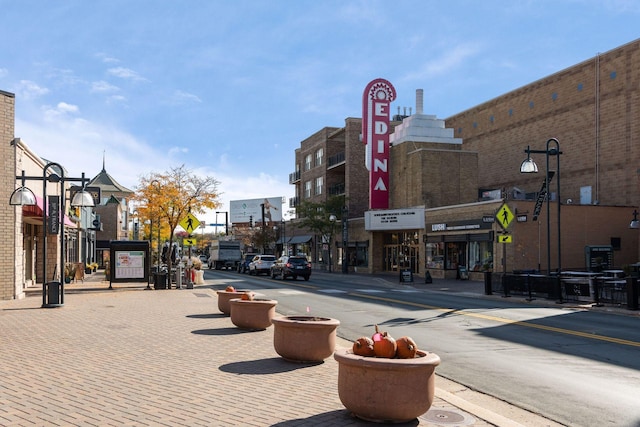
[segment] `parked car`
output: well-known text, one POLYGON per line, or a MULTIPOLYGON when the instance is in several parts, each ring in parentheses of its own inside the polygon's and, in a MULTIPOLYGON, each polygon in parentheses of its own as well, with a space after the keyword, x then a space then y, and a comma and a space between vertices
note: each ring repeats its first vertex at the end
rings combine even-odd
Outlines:
POLYGON ((270 269, 274 263, 276 259, 274 255, 266 255, 260 254, 255 256, 249 264, 249 275, 255 275, 264 274, 269 275, 271 270, 270 269))
POLYGON ((199 260, 200 260, 202 264, 202 268, 205 268, 203 267, 207 266, 208 260, 207 256, 203 254, 199 255, 199 260))
POLYGON ((305 256, 281 256, 271 267, 271 278, 275 279, 278 275, 284 281, 287 277, 291 277, 295 280, 298 276, 303 277, 305 281, 309 280, 311 273, 311 265, 305 256))
POLYGON ((242 259, 240 263, 239 262, 237 271, 240 273, 247 273, 249 270, 249 263, 252 261, 256 254, 255 253, 251 253, 249 254, 245 254, 242 259))

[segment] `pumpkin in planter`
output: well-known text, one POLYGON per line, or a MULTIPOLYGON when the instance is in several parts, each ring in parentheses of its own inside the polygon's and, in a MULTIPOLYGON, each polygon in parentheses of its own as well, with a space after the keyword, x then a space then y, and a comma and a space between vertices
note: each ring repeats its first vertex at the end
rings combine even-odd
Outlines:
POLYGON ((225 288, 226 293, 227 292, 236 292, 235 288, 232 286, 230 285, 225 288))
POLYGON ((389 335, 386 331, 380 332, 377 324, 375 326, 376 333, 372 336, 373 343, 373 347, 374 353, 376 357, 387 358, 394 358, 396 354, 397 346, 395 339, 389 335))
POLYGON ((375 356, 374 347, 374 343, 372 339, 368 337, 364 336, 354 341, 353 345, 352 350, 354 354, 362 356, 369 357, 375 356))
POLYGON ((402 359, 408 359, 415 358, 417 354, 418 350, 417 346, 414 340, 411 337, 405 336, 396 340, 396 347, 397 345, 396 353, 396 357, 402 359))
POLYGON ((250 291, 243 292, 240 298, 241 300, 252 301, 254 300, 254 293, 250 291))

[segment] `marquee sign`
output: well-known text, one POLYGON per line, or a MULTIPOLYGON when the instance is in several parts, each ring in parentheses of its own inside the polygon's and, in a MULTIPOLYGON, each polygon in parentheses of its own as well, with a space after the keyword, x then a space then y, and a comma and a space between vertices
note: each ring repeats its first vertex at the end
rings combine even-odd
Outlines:
POLYGON ((362 135, 366 148, 365 164, 370 173, 369 209, 387 209, 389 205, 389 172, 388 168, 389 160, 389 138, 390 104, 396 97, 396 92, 391 83, 383 79, 377 79, 370 82, 366 87, 363 94, 363 106, 362 135))

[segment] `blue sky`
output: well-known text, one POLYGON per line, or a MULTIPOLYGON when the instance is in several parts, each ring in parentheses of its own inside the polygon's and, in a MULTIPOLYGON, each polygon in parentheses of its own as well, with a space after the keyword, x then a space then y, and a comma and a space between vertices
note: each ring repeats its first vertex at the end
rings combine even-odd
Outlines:
MULTIPOLYGON (((415 108, 415 89, 424 89, 424 112, 443 119, 640 37, 640 3, 635 0, 444 1, 258 0, 91 0, 0 0, 0 89, 16 94, 16 134, 43 158, 63 164, 73 176, 94 176, 101 171, 104 153, 107 171, 123 185, 134 190, 141 175, 184 164, 196 173, 213 176, 220 182, 222 211, 229 209, 229 200, 294 196, 287 175, 295 170, 294 152, 302 140, 326 126, 343 126, 346 117, 361 117, 361 97, 366 84, 377 77, 391 81, 398 94, 391 110, 415 108)), ((198 219, 214 223, 213 214, 198 219)))

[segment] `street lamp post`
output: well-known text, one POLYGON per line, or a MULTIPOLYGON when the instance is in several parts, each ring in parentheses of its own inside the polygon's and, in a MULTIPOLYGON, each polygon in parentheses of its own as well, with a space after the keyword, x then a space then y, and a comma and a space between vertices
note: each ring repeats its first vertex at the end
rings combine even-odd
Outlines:
POLYGON ((42 176, 26 176, 24 169, 21 175, 16 176, 16 180, 21 180, 21 187, 17 188, 10 196, 10 205, 36 205, 36 198, 32 191, 25 186, 25 181, 30 180, 43 181, 43 204, 42 215, 43 249, 42 253, 43 259, 42 294, 42 307, 47 308, 64 306, 64 280, 63 275, 66 251, 65 247, 64 222, 66 207, 65 182, 80 182, 83 190, 76 193, 71 202, 72 207, 82 206, 93 207, 94 203, 92 195, 83 189, 88 180, 83 172, 81 178, 64 177, 64 169, 57 163, 49 162, 44 166, 42 176), (59 234, 59 247, 60 282, 47 282, 47 234, 59 234), (60 184, 60 195, 47 197, 47 182, 60 184), (53 172, 47 175, 47 171, 51 168, 53 172), (47 222, 47 212, 49 217, 47 222))
POLYGON ((332 213, 329 217, 329 221, 331 222, 331 232, 329 236, 328 243, 328 254, 329 268, 329 272, 332 272, 332 242, 335 229, 335 223, 337 219, 338 218, 334 215, 332 213))
POLYGON ((342 274, 349 274, 349 265, 348 242, 348 208, 345 204, 342 209, 342 246, 343 250, 342 267, 342 274))
MULTIPOLYGON (((229 236, 228 235, 228 211, 223 211, 225 212, 220 211, 216 211, 216 215, 220 213, 224 213, 225 215, 225 235, 229 236)), ((217 223, 217 216, 216 218, 216 225, 217 223)))
MULTIPOLYGON (((551 273, 551 237, 550 214, 549 184, 554 175, 556 175, 557 217, 557 262, 556 291, 558 295, 558 303, 563 303, 561 281, 560 275, 562 267, 561 262, 561 212, 560 177, 560 155, 563 154, 560 150, 559 141, 555 138, 550 138, 546 143, 546 150, 531 150, 529 146, 526 148, 527 158, 522 163, 520 169, 520 173, 537 173, 538 169, 537 165, 530 157, 530 153, 539 154, 545 154, 546 160, 546 169, 544 187, 538 198, 540 201, 546 198, 547 206, 547 269, 549 276, 551 273), (556 171, 550 171, 549 166, 549 160, 550 156, 555 156, 557 160, 556 171)), ((539 203, 536 203, 536 210, 539 209, 539 203)), ((538 212, 536 211, 533 217, 537 217, 538 212)))
MULTIPOLYGON (((160 223, 160 218, 159 216, 156 222, 157 222, 157 270, 158 274, 160 272, 161 256, 161 238, 160 234, 161 230, 160 223)), ((154 179, 150 181, 150 185, 153 184, 157 188, 158 196, 160 192, 160 183, 158 180, 154 179)), ((153 212, 153 208, 152 211, 150 212, 153 212)))

